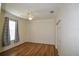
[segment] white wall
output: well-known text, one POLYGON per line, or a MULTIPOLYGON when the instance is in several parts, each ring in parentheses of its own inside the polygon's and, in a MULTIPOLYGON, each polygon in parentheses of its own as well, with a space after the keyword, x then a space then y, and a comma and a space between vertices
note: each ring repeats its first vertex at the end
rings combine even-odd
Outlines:
POLYGON ((53 19, 44 19, 46 20, 43 19, 39 20, 41 19, 37 20, 34 20, 29 22, 29 42, 43 43, 46 44, 54 44, 56 37, 56 29, 55 20, 53 19))
POLYGON ((56 26, 57 28, 57 35, 56 44, 59 51, 59 55, 79 55, 79 51, 78 53, 79 49, 79 4, 64 4, 58 12, 57 16, 58 14, 57 20, 61 20, 60 24, 56 26))

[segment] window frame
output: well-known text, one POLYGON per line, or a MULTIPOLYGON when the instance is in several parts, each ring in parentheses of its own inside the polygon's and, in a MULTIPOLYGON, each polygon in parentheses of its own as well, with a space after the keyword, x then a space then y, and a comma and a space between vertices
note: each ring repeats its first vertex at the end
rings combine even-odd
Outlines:
MULTIPOLYGON (((9 18, 9 22, 10 20, 15 22, 15 30, 16 28, 16 22, 17 24, 16 20, 15 20, 11 18, 9 18)), ((11 35, 10 37, 10 41, 14 41, 16 39, 12 40, 11 39, 11 35)), ((10 32, 10 27, 9 29, 9 34, 10 32)))

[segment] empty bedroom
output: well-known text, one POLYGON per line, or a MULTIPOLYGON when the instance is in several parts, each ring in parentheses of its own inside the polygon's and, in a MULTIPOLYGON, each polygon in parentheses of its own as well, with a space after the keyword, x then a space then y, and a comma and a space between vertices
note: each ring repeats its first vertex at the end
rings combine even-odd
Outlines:
POLYGON ((79 56, 79 51, 78 53, 79 47, 79 3, 1 3, 0 6, 0 56, 79 56))

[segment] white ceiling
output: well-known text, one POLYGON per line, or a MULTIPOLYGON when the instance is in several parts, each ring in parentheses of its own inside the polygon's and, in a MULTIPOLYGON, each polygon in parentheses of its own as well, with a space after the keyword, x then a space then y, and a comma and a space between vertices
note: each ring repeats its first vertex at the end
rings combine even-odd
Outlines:
POLYGON ((34 15, 34 19, 39 19, 37 18, 42 19, 48 19, 53 17, 60 4, 54 3, 6 3, 5 6, 5 10, 13 14, 14 15, 15 15, 22 18, 27 19, 27 13, 29 8, 32 12, 33 17, 34 15), (55 12, 51 14, 50 11, 54 11, 55 12))

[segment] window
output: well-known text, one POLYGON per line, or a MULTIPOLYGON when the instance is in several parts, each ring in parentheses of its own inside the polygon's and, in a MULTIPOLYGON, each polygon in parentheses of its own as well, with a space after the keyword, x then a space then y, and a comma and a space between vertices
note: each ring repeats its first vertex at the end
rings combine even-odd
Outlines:
POLYGON ((10 34, 10 38, 11 42, 13 40, 15 40, 15 30, 16 22, 12 20, 9 20, 9 28, 10 34))

